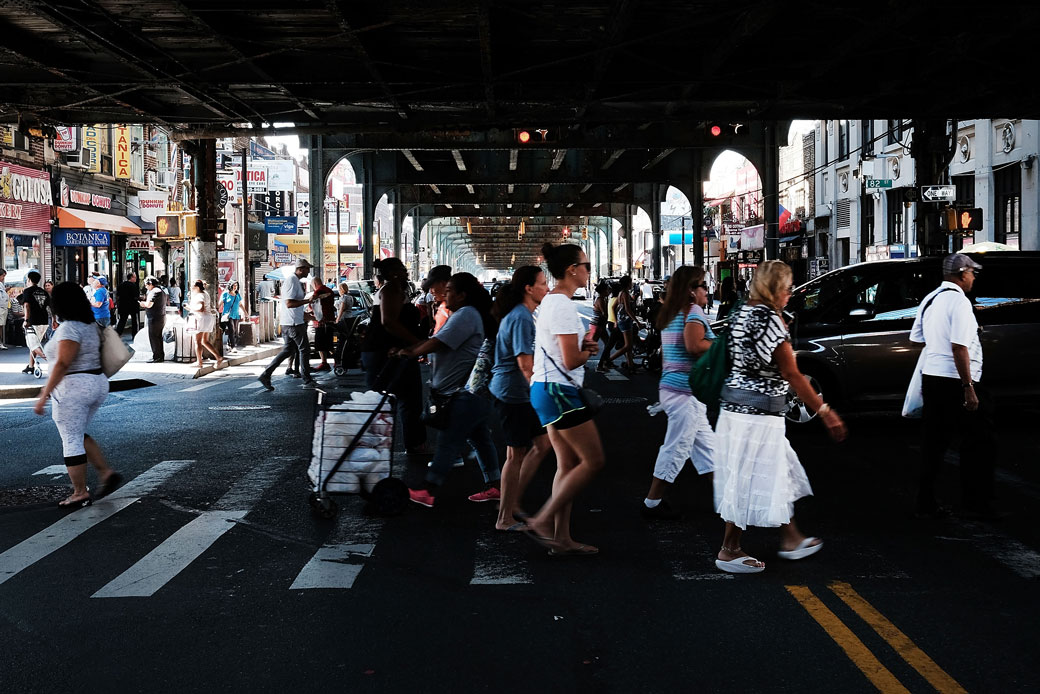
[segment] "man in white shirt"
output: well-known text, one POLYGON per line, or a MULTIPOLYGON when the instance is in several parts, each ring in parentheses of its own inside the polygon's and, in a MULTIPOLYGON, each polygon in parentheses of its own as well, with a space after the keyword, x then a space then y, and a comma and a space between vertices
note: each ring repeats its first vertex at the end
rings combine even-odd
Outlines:
POLYGON ((271 375, 280 363, 294 353, 298 354, 298 362, 303 378, 304 385, 311 385, 315 383, 311 375, 309 363, 309 343, 304 315, 305 308, 310 302, 307 297, 300 279, 307 276, 312 266, 306 259, 300 258, 297 262, 292 275, 282 282, 280 321, 284 345, 280 352, 258 378, 265 388, 272 391, 271 375))
POLYGON ((992 401, 981 383, 983 360, 978 324, 966 293, 971 290, 981 266, 966 255, 956 252, 943 260, 944 282, 921 302, 910 336, 911 341, 925 344, 922 366, 923 428, 922 466, 917 497, 917 516, 922 517, 942 517, 950 512, 937 503, 934 486, 943 464, 946 449, 957 434, 961 434, 960 465, 962 500, 965 512, 978 519, 995 519, 997 515, 992 508, 995 444, 993 433, 992 401))

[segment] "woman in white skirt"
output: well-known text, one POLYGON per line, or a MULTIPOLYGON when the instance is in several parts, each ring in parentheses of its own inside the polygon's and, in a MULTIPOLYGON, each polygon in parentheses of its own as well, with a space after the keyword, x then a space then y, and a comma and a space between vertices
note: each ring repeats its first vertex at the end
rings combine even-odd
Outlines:
POLYGON ((662 497, 683 468, 686 460, 690 459, 699 475, 710 474, 713 470, 715 450, 714 433, 707 419, 707 407, 692 395, 689 383, 690 370, 698 357, 709 349, 715 337, 703 309, 707 305, 708 293, 704 272, 700 267, 680 266, 668 282, 664 299, 657 317, 657 327, 661 330, 662 350, 662 374, 659 386, 659 400, 668 420, 664 443, 659 450, 650 487, 641 509, 642 516, 649 520, 678 520, 682 515, 662 497))
POLYGON ((101 488, 95 498, 100 498, 114 491, 123 478, 109 466, 96 441, 86 434, 86 429, 109 392, 108 381, 101 368, 100 347, 100 333, 89 301, 80 287, 75 282, 63 282, 55 287, 52 293, 53 313, 61 322, 45 349, 47 360, 51 365, 49 378, 34 407, 35 414, 43 415, 47 400, 51 398, 51 413, 62 440, 65 463, 74 491, 58 505, 69 509, 89 506, 93 501, 86 482, 88 460, 97 470, 101 488))
POLYGON ((758 573, 765 569, 764 563, 746 554, 740 545, 743 532, 748 526, 781 527, 781 558, 792 560, 806 558, 823 548, 821 539, 804 536, 792 520, 795 500, 813 494, 804 469, 786 438, 783 411, 789 387, 820 416, 833 440, 844 440, 845 426, 839 415, 828 406, 799 371, 781 312, 791 297, 792 270, 781 261, 770 260, 760 265, 753 280, 748 303, 732 318, 728 345, 732 367, 722 389, 720 417, 717 424, 714 492, 716 509, 726 524, 722 547, 715 562, 718 568, 729 573, 758 573))
MULTIPOLYGON (((188 332, 194 335, 195 349, 198 369, 203 367, 203 350, 208 351, 216 362, 215 368, 220 368, 222 360, 208 340, 209 335, 215 328, 216 323, 215 316, 211 309, 209 299, 205 290, 206 284, 201 280, 197 280, 192 286, 188 304, 190 315, 188 319, 188 332)), ((222 364, 227 365, 226 361, 222 364)))

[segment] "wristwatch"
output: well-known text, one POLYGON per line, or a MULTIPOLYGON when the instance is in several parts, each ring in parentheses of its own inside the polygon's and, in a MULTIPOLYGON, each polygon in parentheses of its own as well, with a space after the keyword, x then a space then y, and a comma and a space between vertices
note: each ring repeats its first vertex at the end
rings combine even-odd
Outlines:
POLYGON ((968 382, 966 383, 962 383, 962 385, 963 389, 967 390, 968 389, 973 388, 974 384, 973 380, 968 382))

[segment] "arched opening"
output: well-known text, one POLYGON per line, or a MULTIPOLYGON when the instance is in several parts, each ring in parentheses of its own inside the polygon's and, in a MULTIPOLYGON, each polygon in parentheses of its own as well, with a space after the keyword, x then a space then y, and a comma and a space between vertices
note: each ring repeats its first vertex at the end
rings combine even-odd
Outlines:
POLYGON ((709 252, 705 257, 712 276, 720 283, 729 275, 738 283, 749 280, 758 264, 764 259, 765 239, 765 213, 762 181, 757 167, 740 153, 727 149, 718 155, 712 164, 708 180, 704 182, 704 221, 709 242, 709 252), (711 237, 716 237, 717 252, 711 253, 711 237))
POLYGON ((663 268, 662 276, 672 275, 677 267, 694 264, 694 234, 691 202, 685 194, 677 188, 669 186, 665 195, 665 200, 660 203, 662 243, 664 247, 663 268))

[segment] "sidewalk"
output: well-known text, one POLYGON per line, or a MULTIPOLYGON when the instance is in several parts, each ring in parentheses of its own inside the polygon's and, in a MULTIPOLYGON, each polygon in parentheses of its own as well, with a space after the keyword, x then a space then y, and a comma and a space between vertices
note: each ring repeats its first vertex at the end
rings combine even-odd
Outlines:
MULTIPOLYGON (((30 374, 24 374, 20 372, 28 363, 28 348, 11 346, 8 350, 0 350, 0 399, 37 397, 47 378, 46 368, 44 378, 36 379, 30 374)), ((171 361, 160 363, 147 363, 148 355, 134 356, 111 380, 113 390, 122 390, 116 382, 148 380, 160 377, 190 379, 198 378, 216 370, 212 361, 199 370, 194 362, 182 363, 171 361)), ((282 349, 282 342, 278 341, 243 347, 235 354, 225 354, 225 359, 233 366, 275 356, 282 349)))

